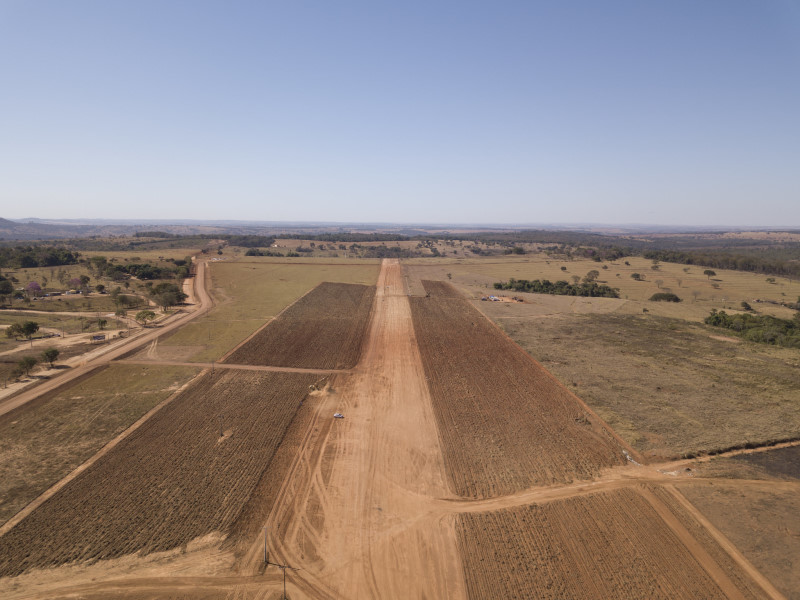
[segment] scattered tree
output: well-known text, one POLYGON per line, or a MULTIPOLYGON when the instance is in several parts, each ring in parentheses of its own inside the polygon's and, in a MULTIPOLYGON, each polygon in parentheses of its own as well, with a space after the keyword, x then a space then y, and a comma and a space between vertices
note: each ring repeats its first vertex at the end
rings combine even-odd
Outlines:
POLYGON ((18 366, 25 374, 29 376, 31 371, 37 363, 37 359, 31 356, 25 356, 18 362, 18 366))
POLYGON ((32 281, 27 284, 26 290, 30 296, 31 294, 33 297, 37 297, 41 294, 42 290, 41 286, 36 281, 32 281))
POLYGON ((39 329, 39 324, 35 322, 31 321, 26 321, 21 324, 21 331, 24 336, 29 340, 39 329))
POLYGON ((104 330, 104 329, 108 322, 107 319, 103 318, 99 318, 97 322, 98 326, 101 331, 104 330))
POLYGON ((11 281, 4 278, 0 277, 0 303, 4 303, 9 298, 12 296, 14 290, 11 281))
POLYGON ((594 281, 598 278, 600 274, 598 270, 592 270, 588 272, 584 278, 584 282, 589 283, 594 281))
POLYGON ((144 328, 149 320, 154 320, 156 317, 155 312, 146 309, 138 312, 135 317, 136 321, 141 323, 144 328))
POLYGON ((5 332, 7 337, 16 339, 24 334, 20 323, 13 323, 6 328, 5 332))
POLYGON ((51 368, 53 368, 55 362, 60 354, 60 351, 57 349, 52 347, 42 351, 41 355, 44 361, 48 362, 51 368))
POLYGON ((707 269, 703 271, 703 274, 707 275, 707 276, 710 281, 710 277, 715 276, 716 276, 716 272, 710 269, 707 269))

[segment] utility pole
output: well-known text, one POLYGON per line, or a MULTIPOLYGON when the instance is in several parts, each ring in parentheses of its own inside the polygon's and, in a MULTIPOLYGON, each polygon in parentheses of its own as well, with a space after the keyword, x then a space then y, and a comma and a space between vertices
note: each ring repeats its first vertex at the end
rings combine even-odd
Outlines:
POLYGON ((268 565, 267 544, 267 533, 268 527, 264 527, 264 563, 268 565))

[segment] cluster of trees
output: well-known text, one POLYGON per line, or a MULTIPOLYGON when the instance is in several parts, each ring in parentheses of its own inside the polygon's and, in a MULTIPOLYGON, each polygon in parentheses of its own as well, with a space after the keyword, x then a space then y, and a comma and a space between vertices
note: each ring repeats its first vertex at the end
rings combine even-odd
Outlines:
POLYGON ((163 282, 149 288, 149 295, 162 309, 166 309, 170 307, 181 303, 188 297, 177 284, 167 282, 163 282))
POLYGON ((174 267, 161 266, 145 263, 120 264, 111 262, 102 256, 94 256, 85 264, 96 277, 103 277, 117 281, 133 276, 141 280, 184 278, 188 275, 190 268, 188 260, 172 260, 174 267))
POLYGON ((13 295, 14 291, 13 283, 8 279, 0 275, 0 304, 4 304, 13 295))
POLYGON ((495 289, 558 295, 619 298, 618 290, 606 285, 599 284, 594 281, 587 281, 571 284, 566 281, 558 281, 554 283, 547 280, 529 280, 512 278, 507 282, 498 282, 493 284, 495 289))
POLYGON ((20 337, 24 337, 29 340, 30 340, 35 333, 39 330, 39 324, 33 321, 26 321, 22 322, 17 322, 13 323, 8 327, 6 329, 6 335, 7 337, 16 339, 20 337))
POLYGON ((796 314, 794 319, 782 319, 767 315, 754 315, 749 313, 730 315, 723 311, 712 310, 709 316, 705 318, 705 323, 713 326, 725 328, 750 341, 765 343, 786 347, 800 348, 800 313, 796 314))
POLYGON ((345 243, 364 242, 381 242, 400 241, 409 239, 407 235, 397 234, 367 233, 331 233, 314 235, 302 234, 288 234, 280 236, 286 239, 299 239, 338 243, 341 242, 345 243))
POLYGON ((676 294, 668 292, 663 292, 654 294, 650 297, 650 301, 656 301, 679 302, 683 301, 676 294))
POLYGON ((70 251, 62 247, 44 246, 31 246, 0 247, 0 268, 26 268, 49 267, 76 264, 80 255, 76 252, 70 251))
POLYGON ((421 255, 414 251, 396 246, 389 247, 385 246, 369 246, 363 248, 362 256, 365 258, 409 258, 421 255))
POLYGON ((264 250, 256 248, 250 248, 245 252, 245 256, 255 256, 278 257, 283 257, 284 255, 280 252, 269 250, 264 250))
MULTIPOLYGON (((34 367, 38 364, 39 360, 36 357, 28 355, 23 357, 18 361, 16 366, 11 373, 11 378, 18 379, 23 375, 29 376, 34 367)), ((51 347, 43 351, 40 355, 41 359, 49 364, 50 368, 53 368, 55 362, 60 354, 59 350, 51 347)))
POLYGON ((684 251, 672 250, 648 250, 641 253, 644 258, 689 265, 695 265, 715 268, 736 270, 789 277, 800 277, 800 263, 794 255, 787 250, 787 258, 782 258, 781 254, 752 251, 745 254, 740 251, 736 252, 721 250, 688 250, 684 251))

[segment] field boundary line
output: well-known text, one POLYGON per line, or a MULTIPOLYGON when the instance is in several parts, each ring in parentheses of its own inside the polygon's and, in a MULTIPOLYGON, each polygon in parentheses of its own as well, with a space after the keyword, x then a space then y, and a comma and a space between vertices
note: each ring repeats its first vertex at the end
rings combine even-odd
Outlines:
POLYGON ((233 353, 248 342, 281 316, 287 310, 322 284, 324 282, 321 282, 308 290, 295 300, 286 306, 274 316, 268 318, 268 320, 259 328, 229 351, 216 361, 221 363, 228 359, 233 353))
POLYGON ((261 365, 251 365, 232 363, 187 362, 156 359, 155 360, 130 358, 116 361, 117 364, 156 365, 157 366, 181 366, 211 369, 243 370, 252 371, 280 372, 291 373, 306 373, 323 375, 348 374, 354 371, 351 369, 319 369, 299 367, 292 367, 261 365))
POLYGON ((660 486, 666 491, 703 527, 722 548, 755 582, 768 596, 775 600, 787 600, 785 596, 773 586, 771 582, 746 558, 732 542, 705 517, 700 510, 696 507, 672 484, 660 486))
POLYGON ((647 465, 647 461, 637 451, 621 438, 617 432, 612 428, 579 397, 573 392, 562 382, 506 333, 500 326, 474 305, 470 299, 466 298, 463 292, 451 284, 450 285, 459 292, 459 299, 468 303, 501 334, 506 339, 514 345, 535 366, 542 370, 550 379, 567 392, 569 396, 576 400, 583 410, 593 417, 600 426, 620 445, 622 449, 627 450, 636 461, 647 465))
POLYGON ((138 429, 148 420, 171 402, 209 371, 204 369, 188 382, 183 385, 172 394, 147 412, 131 425, 106 444, 91 457, 24 507, 4 524, 0 528, 0 538, 4 535, 36 509, 97 462, 101 458, 108 453, 122 441, 138 429))

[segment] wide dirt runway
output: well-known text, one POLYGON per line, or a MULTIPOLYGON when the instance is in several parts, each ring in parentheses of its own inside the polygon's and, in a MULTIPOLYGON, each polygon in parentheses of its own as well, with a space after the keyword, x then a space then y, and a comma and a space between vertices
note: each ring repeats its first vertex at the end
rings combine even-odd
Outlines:
MULTIPOLYGON (((453 497, 449 490, 432 407, 415 338, 408 299, 404 291, 401 267, 397 261, 386 261, 378 283, 374 313, 363 357, 354 375, 338 376, 287 482, 269 524, 270 559, 304 569, 290 574, 293 589, 309 597, 366 598, 442 598, 465 597, 464 582, 453 522, 431 500, 453 497), (335 411, 344 413, 345 419, 332 420, 335 411)), ((256 573, 262 569, 263 547, 257 542, 249 554, 249 567, 256 573)))

